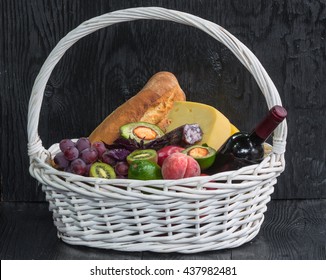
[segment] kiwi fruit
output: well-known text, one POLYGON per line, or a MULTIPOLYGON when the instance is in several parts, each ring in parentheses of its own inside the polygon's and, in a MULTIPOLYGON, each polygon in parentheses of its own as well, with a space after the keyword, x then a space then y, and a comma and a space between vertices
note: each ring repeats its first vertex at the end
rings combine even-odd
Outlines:
POLYGON ((115 179, 116 177, 115 171, 114 171, 113 167, 108 164, 101 162, 96 162, 90 166, 89 176, 99 178, 111 179, 115 179))
POLYGON ((127 162, 130 164, 135 161, 138 160, 147 160, 157 163, 158 159, 158 156, 156 151, 152 149, 145 149, 141 150, 136 150, 131 153, 127 156, 127 162))

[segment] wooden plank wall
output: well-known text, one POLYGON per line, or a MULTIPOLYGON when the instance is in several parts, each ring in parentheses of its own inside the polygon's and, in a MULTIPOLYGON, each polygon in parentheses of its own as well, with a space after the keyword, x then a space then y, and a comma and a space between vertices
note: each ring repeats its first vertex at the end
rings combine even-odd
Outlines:
MULTIPOLYGON (((326 198, 325 136, 326 64, 325 32, 326 20, 326 2, 322 0, 315 1, 283 0, 241 0, 199 1, 194 0, 156 1, 138 0, 130 1, 26 0, 0 0, 0 94, 1 130, 0 192, 2 201, 43 201, 44 197, 35 180, 29 176, 27 150, 27 106, 33 83, 46 57, 62 37, 85 20, 104 13, 124 8, 140 6, 161 6, 191 13, 219 24, 227 29, 252 50, 267 70, 279 91, 284 105, 289 111, 288 125, 289 131, 286 157, 287 167, 279 180, 272 199, 317 198, 326 198)), ((138 91, 154 73, 163 70, 171 71, 176 75, 189 100, 203 102, 214 106, 228 116, 233 123, 243 130, 250 130, 264 113, 266 109, 265 101, 252 77, 236 59, 227 48, 199 30, 170 22, 148 21, 139 21, 116 25, 99 31, 79 40, 64 56, 52 74, 45 92, 39 124, 39 133, 46 148, 63 138, 87 136, 107 114, 138 91)))

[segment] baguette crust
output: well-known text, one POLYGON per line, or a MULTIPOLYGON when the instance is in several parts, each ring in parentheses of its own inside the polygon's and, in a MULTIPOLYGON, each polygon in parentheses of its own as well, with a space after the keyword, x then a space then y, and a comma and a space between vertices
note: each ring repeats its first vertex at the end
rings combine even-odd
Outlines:
POLYGON ((169 72, 158 72, 148 81, 141 91, 120 106, 104 119, 102 123, 90 134, 89 139, 91 143, 98 141, 102 141, 107 144, 110 144, 119 137, 119 130, 122 125, 133 122, 146 122, 157 125, 164 131, 169 123, 167 116, 175 101, 185 101, 186 97, 179 84, 175 76, 169 72))

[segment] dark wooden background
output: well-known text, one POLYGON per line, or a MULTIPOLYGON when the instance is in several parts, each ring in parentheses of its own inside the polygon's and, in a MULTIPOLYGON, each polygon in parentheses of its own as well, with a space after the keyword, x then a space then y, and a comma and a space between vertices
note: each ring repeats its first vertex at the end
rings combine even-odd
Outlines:
MULTIPOLYGON (((326 66, 325 32, 326 20, 325 1, 242 1, 238 0, 208 1, 96 1, 58 0, 53 1, 37 0, 0 0, 0 35, 1 155, 1 200, 6 201, 35 201, 44 200, 36 181, 28 174, 27 140, 26 125, 28 101, 33 83, 45 59, 60 39, 68 32, 87 19, 114 10, 136 6, 161 6, 192 13, 221 25, 231 32, 253 51, 266 69, 279 91, 284 105, 289 111, 288 123, 289 132, 286 156, 287 166, 278 183, 273 198, 326 198, 325 136, 326 66)), ((154 73, 163 70, 171 71, 176 75, 189 100, 210 104, 222 111, 236 125, 243 130, 250 130, 266 109, 265 101, 253 78, 228 49, 201 31, 173 22, 144 21, 119 24, 103 29, 80 40, 64 56, 51 76, 46 90, 40 119, 39 132, 45 148, 63 138, 87 136, 107 114, 138 91, 154 73)))
MULTIPOLYGON (((27 107, 33 83, 45 59, 62 37, 85 20, 104 13, 124 8, 140 6, 160 6, 191 13, 221 25, 232 33, 254 52, 272 78, 289 113, 288 122, 289 131, 286 158, 287 165, 276 186, 272 200, 281 200, 326 199, 325 105, 326 101, 326 50, 325 45, 326 27, 326 1, 274 0, 237 0, 201 1, 189 0, 160 1, 154 0, 113 1, 97 0, 90 1, 66 0, 0 0, 0 98, 1 130, 0 193, 2 202, 31 202, 44 201, 44 197, 35 180, 28 173, 29 161, 27 154, 27 107)), ((87 136, 113 109, 138 92, 154 73, 164 70, 174 72, 189 100, 210 104, 219 109, 241 130, 250 130, 268 108, 253 78, 228 49, 204 33, 193 28, 169 22, 141 21, 125 23, 103 29, 80 40, 67 52, 53 72, 46 88, 40 119, 39 133, 46 148, 64 138, 87 136)), ((314 208, 325 222, 325 203, 314 208)), ((289 202, 283 202, 287 205, 295 212, 295 207, 289 202)))

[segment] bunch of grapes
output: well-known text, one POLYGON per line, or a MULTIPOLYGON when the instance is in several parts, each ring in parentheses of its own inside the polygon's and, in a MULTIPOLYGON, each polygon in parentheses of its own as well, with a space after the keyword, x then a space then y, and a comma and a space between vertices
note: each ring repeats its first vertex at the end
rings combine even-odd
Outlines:
POLYGON ((128 150, 118 149, 107 149, 103 142, 95 142, 91 144, 88 138, 82 137, 75 142, 70 139, 64 139, 59 142, 60 152, 56 154, 54 158, 54 162, 57 168, 64 171, 79 175, 89 176, 89 172, 92 164, 99 161, 108 164, 113 167, 117 175, 117 178, 124 178, 127 176, 129 167, 126 161, 126 156, 130 153, 128 150))

